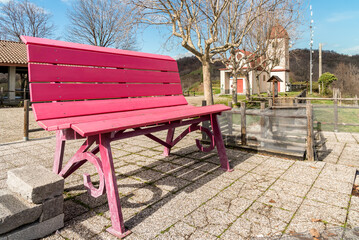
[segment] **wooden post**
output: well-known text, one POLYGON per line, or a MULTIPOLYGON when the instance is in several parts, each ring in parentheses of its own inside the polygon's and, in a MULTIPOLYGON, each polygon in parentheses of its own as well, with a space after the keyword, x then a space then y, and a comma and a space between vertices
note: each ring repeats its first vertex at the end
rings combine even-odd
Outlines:
POLYGON ((307 121, 307 159, 310 161, 314 161, 314 151, 313 147, 314 147, 313 123, 313 108, 310 102, 311 101, 307 101, 306 109, 307 121))
MULTIPOLYGON (((202 140, 209 140, 207 135, 203 130, 202 133, 202 140)), ((205 128, 209 128, 209 125, 207 121, 203 121, 205 122, 202 122, 202 126, 205 128)), ((207 105, 206 100, 202 100, 202 106, 206 106, 207 105)))
POLYGON ((295 98, 294 101, 294 102, 297 107, 298 103, 298 98, 295 98))
POLYGON ((334 106, 333 104, 334 108, 334 131, 337 132, 338 130, 338 101, 336 97, 334 100, 334 106))
POLYGON ((24 125, 23 140, 26 141, 29 139, 29 100, 24 100, 24 125))
POLYGON ((241 106, 240 110, 241 114, 241 141, 242 145, 247 145, 246 132, 246 104, 245 102, 241 102, 241 106))
MULTIPOLYGON (((231 110, 230 112, 225 113, 227 114, 228 132, 228 135, 232 135, 233 133, 233 115, 231 110)), ((229 100, 228 105, 232 110, 233 106, 233 105, 231 101, 230 102, 229 100)))
MULTIPOLYGON (((260 105, 260 115, 261 113, 260 120, 261 134, 261 138, 264 139, 265 137, 265 117, 263 115, 265 107, 265 102, 261 102, 260 105)), ((261 140, 261 144, 262 148, 264 146, 264 142, 262 141, 261 140)))
POLYGON ((358 106, 358 98, 356 94, 355 96, 355 100, 356 98, 355 102, 355 106, 358 106))
POLYGON ((273 105, 273 100, 271 99, 269 99, 268 102, 269 107, 272 107, 273 105))

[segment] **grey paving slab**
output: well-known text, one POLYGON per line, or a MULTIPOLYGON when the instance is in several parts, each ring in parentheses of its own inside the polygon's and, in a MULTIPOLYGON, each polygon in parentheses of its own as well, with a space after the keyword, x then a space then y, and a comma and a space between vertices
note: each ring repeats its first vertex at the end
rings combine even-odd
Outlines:
MULTIPOLYGON (((310 229, 315 228, 325 237, 329 229, 341 228, 335 234, 351 237, 356 236, 354 231, 347 231, 340 227, 344 225, 353 228, 358 225, 359 197, 350 195, 358 164, 359 150, 357 140, 358 134, 337 134, 326 132, 322 134, 327 138, 326 148, 322 155, 324 162, 303 162, 243 152, 235 149, 227 149, 227 153, 234 172, 225 172, 219 169, 219 160, 216 151, 205 153, 199 152, 193 141, 201 135, 194 133, 185 138, 172 151, 172 155, 168 157, 162 156, 163 147, 142 137, 119 141, 112 144, 117 177, 125 225, 134 232, 125 239, 264 239, 268 237, 278 239, 285 228, 286 233, 283 239, 296 239, 296 233, 308 236, 310 229)), ((82 173, 90 172, 95 183, 99 179, 92 164, 85 166, 65 180, 65 227, 47 239, 116 239, 104 230, 111 224, 106 195, 96 199, 89 196, 83 185, 82 173)), ((8 169, 29 164, 40 154, 35 162, 51 169, 54 147, 54 138, 46 140, 15 144, 11 146, 0 146, 0 150, 8 151, 5 155, 0 151, 0 167, 8 169)), ((84 141, 75 141, 68 145, 65 156, 69 159, 84 141)), ((5 177, 0 178, 0 189, 5 177)), ((158 134, 165 138, 166 132, 158 134)))

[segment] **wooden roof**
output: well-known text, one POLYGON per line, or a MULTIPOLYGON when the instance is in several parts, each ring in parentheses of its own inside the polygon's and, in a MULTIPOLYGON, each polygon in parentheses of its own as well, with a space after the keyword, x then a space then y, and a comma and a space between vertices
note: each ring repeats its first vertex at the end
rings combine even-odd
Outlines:
POLYGON ((1 40, 0 41, 0 65, 27 65, 27 53, 26 46, 24 43, 1 40))
POLYGON ((274 75, 268 79, 267 82, 283 82, 278 76, 274 75))

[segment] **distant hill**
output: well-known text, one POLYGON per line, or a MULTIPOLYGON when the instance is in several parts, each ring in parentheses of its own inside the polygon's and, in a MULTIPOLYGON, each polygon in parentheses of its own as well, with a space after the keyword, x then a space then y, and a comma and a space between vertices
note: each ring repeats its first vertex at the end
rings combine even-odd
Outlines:
MULTIPOLYGON (((310 49, 296 49, 290 51, 290 71, 291 69, 290 78, 295 82, 305 82, 309 80, 310 68, 309 69, 310 55, 310 49)), ((328 72, 334 73, 339 63, 342 63, 346 65, 352 64, 359 67, 359 55, 351 56, 337 53, 333 51, 322 51, 322 68, 323 73, 328 72)), ((314 50, 313 57, 313 80, 317 81, 319 77, 319 55, 318 50, 314 50)))
MULTIPOLYGON (((178 59, 177 62, 182 84, 182 89, 185 91, 194 86, 198 86, 202 80, 202 66, 201 62, 195 57, 193 56, 191 57, 186 57, 178 59)), ((211 78, 213 82, 219 82, 220 78, 220 73, 219 69, 224 67, 223 63, 217 62, 219 63, 211 64, 211 78)))
MULTIPOLYGON (((333 51, 323 51, 322 58, 323 68, 323 72, 330 72, 334 74, 338 77, 338 81, 334 85, 340 88, 343 93, 349 95, 359 95, 359 55, 351 56, 337 53, 333 51)), ((196 57, 192 56, 193 57, 186 57, 178 59, 177 61, 182 83, 183 90, 186 90, 195 84, 197 87, 202 80, 201 62, 196 57)), ((309 81, 309 75, 310 71, 309 66, 309 49, 296 49, 290 51, 290 80, 293 82, 305 82, 309 81)), ((318 79, 319 69, 319 55, 318 50, 314 50, 313 57, 313 80, 315 83, 318 79)), ((217 82, 219 81, 220 75, 219 69, 224 67, 222 63, 212 64, 212 81, 217 82)))

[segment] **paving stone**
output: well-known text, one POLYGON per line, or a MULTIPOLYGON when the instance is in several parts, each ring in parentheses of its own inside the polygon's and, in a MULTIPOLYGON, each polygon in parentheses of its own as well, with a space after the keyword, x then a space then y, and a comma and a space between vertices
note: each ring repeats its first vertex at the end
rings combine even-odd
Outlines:
MULTIPOLYGON (((281 176, 286 170, 284 169, 280 169, 275 166, 271 166, 261 165, 261 167, 258 167, 251 171, 251 173, 267 177, 268 178, 277 178, 281 176)), ((265 164, 264 162, 263 164, 265 164)))
POLYGON ((142 179, 137 179, 137 176, 139 175, 134 175, 136 176, 119 179, 117 180, 117 184, 119 193, 124 196, 144 186, 146 184, 140 181, 142 179))
POLYGON ((64 214, 60 214, 60 215, 42 222, 38 222, 30 224, 15 230, 5 235, 8 239, 36 239, 44 237, 50 234, 63 227, 64 225, 64 214))
POLYGON ((235 240, 233 239, 240 240, 245 240, 245 238, 240 235, 235 233, 230 230, 226 230, 220 237, 220 239, 231 239, 235 240))
POLYGON ((152 239, 158 235, 164 230, 176 223, 177 221, 176 219, 170 216, 166 215, 161 211, 157 211, 156 209, 147 208, 142 211, 130 219, 125 222, 125 227, 126 227, 143 238, 141 239, 152 239))
POLYGON ((181 221, 180 221, 176 223, 170 228, 168 230, 166 229, 164 233, 157 236, 156 239, 161 239, 165 240, 172 239, 179 239, 177 240, 183 239, 183 240, 187 239, 193 235, 193 234, 196 230, 197 229, 181 221))
POLYGON ((200 171, 205 172, 207 173, 212 172, 220 167, 220 165, 218 164, 214 164, 206 162, 198 162, 194 164, 189 166, 189 168, 190 168, 200 171))
POLYGON ((26 166, 21 168, 15 169, 8 171, 8 175, 7 184, 10 190, 19 194, 26 199, 34 203, 41 203, 45 200, 57 196, 62 195, 64 188, 64 179, 48 170, 44 166, 35 165, 33 166, 26 166))
POLYGON ((278 179, 270 188, 270 190, 272 190, 276 192, 281 192, 289 194, 294 196, 303 197, 307 194, 310 188, 310 186, 308 185, 301 184, 288 181, 280 179, 278 179))
POLYGON ((205 206, 201 206, 201 207, 197 209, 193 212, 184 218, 183 221, 199 230, 207 232, 212 235, 217 236, 221 234, 225 229, 227 229, 230 224, 236 220, 236 216, 232 215, 232 214, 221 211, 205 206))
POLYGON ((178 157, 176 158, 171 160, 170 162, 176 164, 183 166, 188 166, 193 164, 197 162, 198 161, 190 158, 180 157, 179 159, 178 157))
POLYGON ((171 175, 190 181, 195 181, 202 177, 207 175, 207 173, 199 171, 189 168, 184 168, 181 170, 177 171, 173 173, 171 173, 171 175))
POLYGON ((358 227, 359 225, 359 212, 355 211, 349 211, 347 222, 347 223, 351 228, 358 227))
POLYGON ((33 222, 39 219, 42 211, 42 206, 30 203, 24 200, 18 195, 13 193, 8 190, 0 190, 0 235, 7 232, 25 224, 33 222))
POLYGON ((227 187, 232 183, 234 182, 233 180, 225 178, 223 175, 217 176, 213 174, 207 174, 207 175, 197 180, 196 179, 196 183, 201 184, 204 186, 216 189, 221 190, 227 187))
POLYGON ((288 229, 297 232, 304 232, 310 230, 311 228, 315 228, 319 231, 325 230, 327 223, 334 224, 338 226, 344 225, 346 217, 347 210, 345 209, 305 199, 303 203, 300 207, 293 219, 288 229))
POLYGON ((79 202, 86 206, 90 207, 91 209, 103 205, 107 203, 107 197, 106 193, 96 198, 91 196, 90 194, 86 192, 86 193, 80 195, 75 197, 74 200, 77 202, 79 202))
MULTIPOLYGON (((239 179, 239 181, 247 183, 251 183, 253 185, 262 187, 266 189, 273 184, 276 180, 277 179, 271 176, 263 175, 261 175, 252 173, 248 173, 239 179)), ((280 171, 282 171, 281 169, 280 171)))
POLYGON ((188 239, 189 240, 196 240, 200 239, 211 240, 218 240, 218 238, 217 237, 206 232, 200 230, 196 230, 188 239))
POLYGON ((42 205, 42 213, 40 217, 40 222, 42 222, 52 218, 59 215, 63 213, 63 207, 64 199, 62 195, 61 196, 55 197, 55 198, 44 201, 42 205))
POLYGON ((263 193, 266 189, 263 187, 249 183, 245 183, 240 181, 236 181, 230 186, 222 191, 219 195, 220 196, 225 197, 223 198, 233 199, 237 197, 242 197, 251 200, 256 200, 259 196, 263 194, 263 193))
POLYGON ((287 160, 275 157, 270 157, 263 162, 262 166, 268 168, 274 168, 286 170, 287 169, 296 162, 292 160, 287 160))
POLYGON ((133 176, 138 179, 144 182, 148 182, 149 183, 154 182, 164 177, 169 176, 167 175, 157 171, 151 170, 150 169, 134 174, 133 176))
POLYGON ((349 203, 350 197, 350 195, 342 193, 335 192, 328 190, 324 190, 319 188, 313 187, 310 191, 307 196, 308 199, 317 201, 332 205, 339 206, 337 207, 347 208, 349 203))
POLYGON ((238 164, 233 164, 233 169, 238 169, 244 171, 250 171, 254 169, 259 165, 257 164, 256 164, 249 162, 244 162, 246 161, 242 162, 238 164))
POLYGON ((355 195, 351 196, 350 205, 350 210, 358 211, 359 213, 359 197, 357 196, 353 196, 355 195))
POLYGON ((281 221, 277 219, 272 219, 251 210, 248 210, 242 217, 237 219, 232 225, 229 229, 231 231, 238 235, 239 235, 246 239, 250 239, 254 237, 271 237, 275 236, 280 235, 285 228, 287 223, 281 221))
POLYGON ((171 173, 181 170, 183 167, 180 166, 169 162, 165 162, 163 163, 162 163, 153 168, 154 169, 161 172, 166 173, 171 173))
POLYGON ((297 183, 307 185, 312 185, 318 176, 321 170, 321 169, 314 165, 313 166, 307 165, 309 166, 295 165, 299 162, 297 162, 281 176, 280 179, 286 180, 297 183))
POLYGON ((274 191, 272 190, 268 190, 257 201, 265 204, 290 211, 294 213, 298 208, 304 199, 287 193, 274 191))
POLYGON ((249 200, 241 197, 232 199, 225 198, 218 196, 217 196, 210 200, 211 201, 206 202, 206 206, 210 207, 211 208, 226 212, 232 214, 236 216, 240 216, 253 202, 252 200, 249 200))
POLYGON ((313 186, 317 188, 321 188, 321 189, 333 191, 346 194, 351 194, 352 190, 353 184, 348 182, 341 182, 336 180, 325 178, 318 178, 318 179, 314 184, 313 186))
POLYGON ((129 197, 133 200, 134 203, 138 203, 142 205, 149 205, 154 203, 172 194, 170 192, 163 189, 159 188, 154 185, 144 185, 144 186, 132 192, 129 197))
POLYGON ((88 208, 85 207, 71 200, 66 200, 68 201, 64 201, 64 206, 63 208, 65 216, 65 222, 78 216, 88 211, 88 208))
POLYGON ((146 170, 140 166, 139 166, 135 164, 128 164, 123 166, 117 167, 115 168, 115 172, 121 174, 129 176, 138 174, 140 172, 146 170))
POLYGON ((327 164, 324 168, 320 175, 318 179, 319 180, 323 178, 326 178, 338 181, 345 182, 353 183, 356 174, 356 170, 355 168, 341 165, 333 164, 327 164))
POLYGON ((191 183, 189 181, 171 176, 167 176, 167 177, 161 179, 155 182, 155 185, 160 188, 169 191, 176 191, 191 183))

